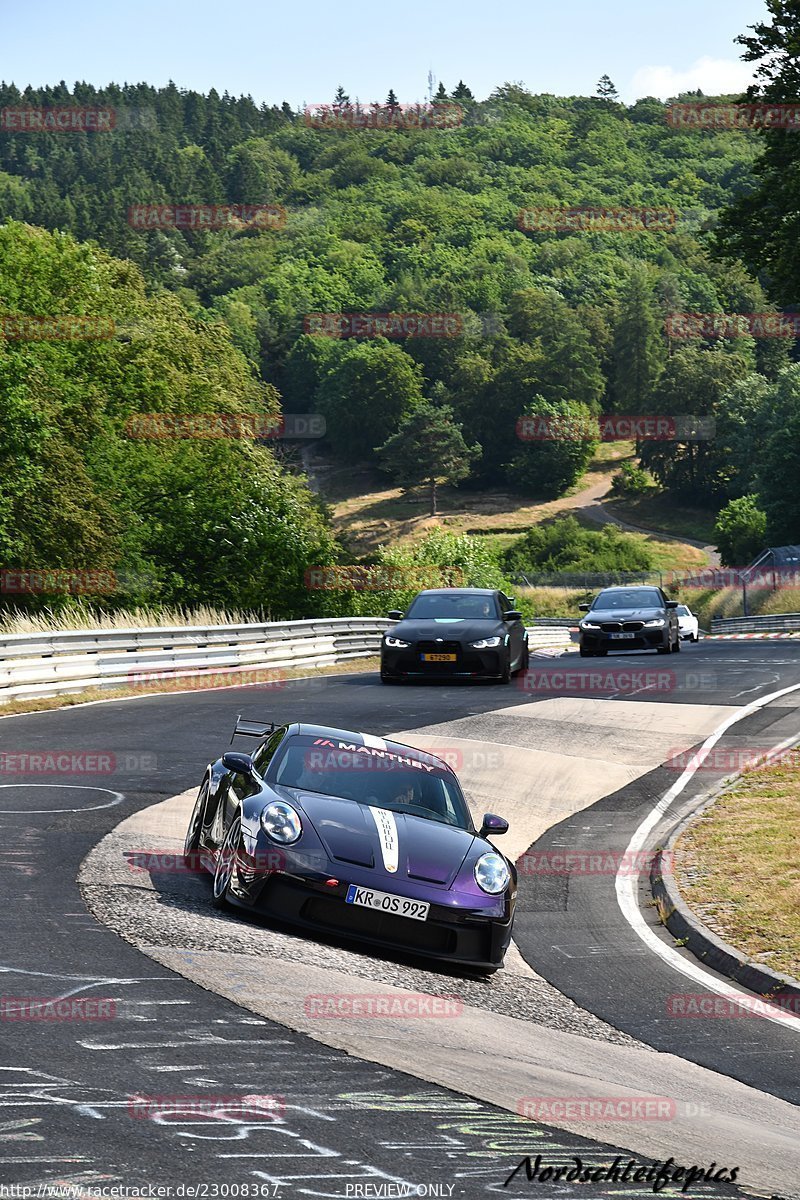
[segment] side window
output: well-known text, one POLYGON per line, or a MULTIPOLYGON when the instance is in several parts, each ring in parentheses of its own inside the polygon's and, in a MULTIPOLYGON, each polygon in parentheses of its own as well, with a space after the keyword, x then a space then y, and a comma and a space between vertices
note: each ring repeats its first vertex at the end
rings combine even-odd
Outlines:
POLYGON ((500 613, 501 617, 506 611, 510 611, 512 607, 511 603, 502 591, 497 593, 497 598, 500 608, 500 613))
POLYGON ((283 726, 276 730, 267 741, 260 746, 253 756, 253 761, 257 771, 263 776, 272 758, 282 741, 286 733, 288 726, 283 726))

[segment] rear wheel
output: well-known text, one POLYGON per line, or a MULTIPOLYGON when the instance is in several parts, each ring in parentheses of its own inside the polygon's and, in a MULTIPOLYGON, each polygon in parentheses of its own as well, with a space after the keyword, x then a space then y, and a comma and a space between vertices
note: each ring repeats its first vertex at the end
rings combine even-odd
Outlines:
POLYGON ((241 821, 238 815, 233 819, 217 856, 213 882, 212 897, 212 905, 218 909, 224 909, 228 907, 228 896, 236 865, 236 858, 238 854, 241 834, 241 821))

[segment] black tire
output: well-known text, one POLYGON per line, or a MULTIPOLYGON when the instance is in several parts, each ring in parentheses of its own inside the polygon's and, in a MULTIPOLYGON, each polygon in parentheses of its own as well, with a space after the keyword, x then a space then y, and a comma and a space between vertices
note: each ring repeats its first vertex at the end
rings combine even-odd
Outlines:
POLYGON ((513 674, 517 675, 526 673, 529 669, 530 653, 526 637, 523 647, 520 663, 513 674))
POLYGON ((385 685, 390 685, 395 684, 399 682, 396 678, 380 673, 380 682, 385 685))
POLYGON ((672 647, 672 653, 679 653, 681 650, 681 639, 679 633, 676 636, 674 645, 672 647))
POLYGON ((697 643, 699 640, 699 634, 692 634, 690 639, 692 643, 697 643))
POLYGON ((606 657, 608 654, 608 648, 601 648, 595 652, 597 657, 606 657))
POLYGON ((594 656, 594 651, 589 650, 583 646, 580 646, 579 651, 580 657, 588 658, 594 656))
POLYGON ((512 675, 511 664, 511 650, 509 646, 506 659, 500 678, 500 682, 505 685, 510 683, 512 675))
POLYGON ((224 910, 229 907, 227 899, 232 878, 236 868, 236 859, 239 849, 241 834, 241 820, 238 814, 233 818, 217 855, 212 891, 212 906, 218 910, 224 910))
POLYGON ((670 654, 672 651, 671 643, 670 645, 669 641, 666 645, 657 647, 657 654, 662 655, 670 654))
POLYGON ((209 787, 208 779, 206 778, 199 789, 186 834, 184 845, 184 859, 195 858, 200 846, 200 836, 202 825, 202 815, 208 795, 209 787))

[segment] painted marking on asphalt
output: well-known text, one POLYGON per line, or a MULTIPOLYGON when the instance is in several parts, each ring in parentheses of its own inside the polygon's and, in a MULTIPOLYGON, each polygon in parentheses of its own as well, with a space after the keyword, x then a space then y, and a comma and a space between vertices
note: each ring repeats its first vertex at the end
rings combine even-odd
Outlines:
MULTIPOLYGON (((754 997, 736 987, 733 981, 724 984, 698 964, 688 961, 658 938, 647 925, 639 908, 636 892, 639 880, 635 877, 618 872, 615 882, 618 904, 625 919, 640 939, 671 968, 709 990, 727 998, 735 993, 737 1004, 755 1011, 757 1015, 796 1032, 800 1032, 800 1022, 795 1015, 777 1010, 773 1013, 763 1012, 764 1004, 762 999, 754 997)), ((720 726, 707 737, 679 778, 667 791, 636 830, 625 852, 625 858, 644 849, 648 838, 662 817, 697 772, 710 751, 728 729, 777 699, 800 691, 800 684, 796 684, 755 700, 722 722, 720 726)), ((794 735, 773 748, 768 757, 773 757, 798 741, 798 735, 794 735)))
POLYGON ((0 808, 0 815, 27 815, 88 812, 103 809, 121 804, 125 798, 124 794, 111 789, 82 785, 47 783, 15 783, 11 784, 0 784, 0 789, 17 788, 62 788, 81 791, 103 792, 112 796, 112 800, 104 804, 78 808, 30 809, 17 810, 0 808))

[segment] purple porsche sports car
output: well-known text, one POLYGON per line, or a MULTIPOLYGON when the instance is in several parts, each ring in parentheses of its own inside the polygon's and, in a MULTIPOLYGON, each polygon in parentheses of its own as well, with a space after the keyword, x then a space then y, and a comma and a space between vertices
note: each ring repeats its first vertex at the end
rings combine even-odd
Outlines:
POLYGON ((361 733, 297 723, 279 727, 238 719, 233 733, 260 739, 254 755, 229 751, 207 768, 188 827, 184 852, 214 874, 212 902, 217 907, 234 905, 303 927, 447 961, 487 974, 502 964, 511 936, 516 894, 516 869, 486 838, 507 832, 507 821, 488 813, 476 831, 456 776, 441 759, 401 744, 361 733))

